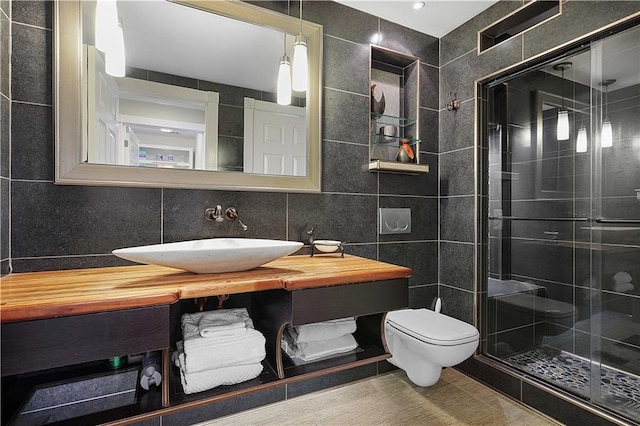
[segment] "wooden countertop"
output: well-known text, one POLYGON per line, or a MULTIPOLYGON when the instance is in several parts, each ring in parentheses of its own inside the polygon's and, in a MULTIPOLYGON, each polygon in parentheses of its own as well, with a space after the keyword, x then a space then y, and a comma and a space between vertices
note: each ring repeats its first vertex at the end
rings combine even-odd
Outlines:
POLYGON ((171 304, 181 299, 243 293, 274 289, 294 290, 411 277, 411 269, 404 267, 349 255, 342 257, 323 255, 313 256, 301 255, 281 258, 249 271, 218 274, 196 274, 161 266, 145 265, 24 273, 11 274, 2 278, 0 288, 0 319, 2 323, 102 312, 133 308, 171 304))

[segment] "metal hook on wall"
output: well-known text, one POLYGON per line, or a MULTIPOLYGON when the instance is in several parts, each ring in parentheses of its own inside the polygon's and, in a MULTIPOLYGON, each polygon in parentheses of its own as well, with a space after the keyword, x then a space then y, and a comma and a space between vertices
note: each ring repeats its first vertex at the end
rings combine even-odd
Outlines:
POLYGON ((455 111, 459 109, 461 104, 460 103, 460 102, 457 98, 457 92, 453 93, 453 96, 451 91, 450 93, 449 91, 449 103, 448 101, 445 105, 448 111, 455 111))

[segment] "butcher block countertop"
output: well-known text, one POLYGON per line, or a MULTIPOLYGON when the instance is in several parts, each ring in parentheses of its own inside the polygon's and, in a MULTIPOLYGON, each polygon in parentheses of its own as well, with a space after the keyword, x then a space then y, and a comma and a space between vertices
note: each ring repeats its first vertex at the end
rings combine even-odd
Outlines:
POLYGON ((311 257, 306 254, 281 258, 249 271, 215 274, 196 274, 162 266, 143 265, 11 274, 2 278, 0 289, 0 321, 4 323, 110 311, 170 304, 183 299, 252 292, 275 289, 295 290, 411 277, 411 268, 404 267, 345 254, 344 258, 333 255, 322 255, 311 257))

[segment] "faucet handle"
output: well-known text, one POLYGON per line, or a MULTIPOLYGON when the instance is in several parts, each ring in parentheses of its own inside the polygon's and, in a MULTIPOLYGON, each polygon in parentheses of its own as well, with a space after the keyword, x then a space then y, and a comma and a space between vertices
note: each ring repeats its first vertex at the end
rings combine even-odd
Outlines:
POLYGON ((239 218, 237 211, 235 207, 230 207, 226 209, 225 214, 228 220, 233 221, 237 221, 245 232, 248 228, 239 218))

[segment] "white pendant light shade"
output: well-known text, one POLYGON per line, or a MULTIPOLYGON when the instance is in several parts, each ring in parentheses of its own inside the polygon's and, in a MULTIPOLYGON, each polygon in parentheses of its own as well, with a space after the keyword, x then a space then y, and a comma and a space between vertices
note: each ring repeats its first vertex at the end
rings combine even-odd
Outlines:
POLYGON ((116 33, 113 44, 109 50, 105 54, 105 70, 107 74, 116 77, 125 77, 125 52, 123 31, 122 27, 118 24, 116 33))
POLYGON ((582 153, 587 152, 587 135, 586 128, 583 124, 579 129, 576 142, 576 152, 578 153, 582 153))
POLYGON ((567 110, 559 110, 557 120, 557 140, 569 140, 569 119, 567 110))
POLYGON ((286 54, 281 58, 278 75, 277 92, 277 103, 281 105, 291 105, 291 68, 288 57, 286 54))
POLYGON ((601 147, 603 148, 612 146, 612 128, 610 120, 606 119, 605 119, 602 125, 601 136, 601 147))
POLYGON ((293 90, 303 92, 307 90, 308 71, 307 46, 301 35, 296 37, 296 41, 294 45, 294 53, 292 69, 292 84, 293 90))
POLYGON ((98 0, 96 5, 95 28, 95 44, 96 48, 105 53, 111 49, 117 36, 118 20, 118 15, 117 11, 116 0, 98 0))

